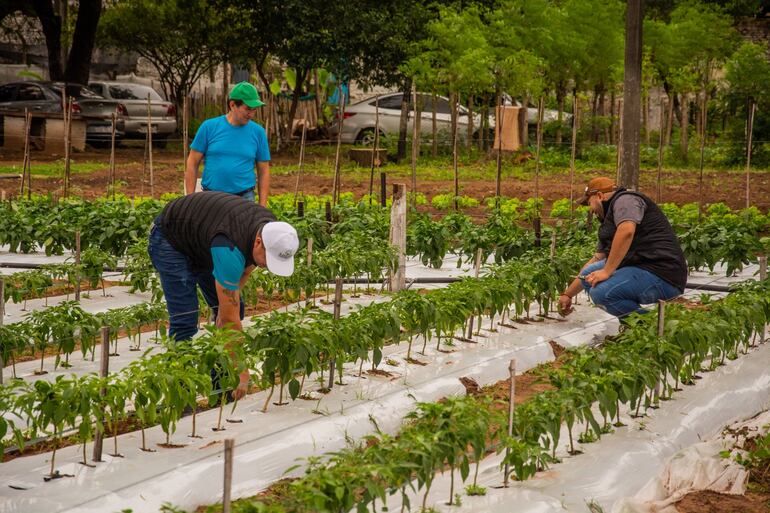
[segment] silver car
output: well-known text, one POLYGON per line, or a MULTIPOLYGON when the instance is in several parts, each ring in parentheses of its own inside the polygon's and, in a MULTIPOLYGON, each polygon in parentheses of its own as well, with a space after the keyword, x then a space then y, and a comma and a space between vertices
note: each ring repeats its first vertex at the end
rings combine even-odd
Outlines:
MULTIPOLYGON (((376 121, 376 98, 372 97, 347 106, 345 110, 341 141, 345 143, 372 144, 374 137, 376 121)), ((403 93, 397 92, 379 96, 379 124, 381 136, 397 135, 399 131, 400 116, 403 93)), ((437 130, 440 136, 449 141, 451 126, 451 107, 448 99, 442 96, 436 96, 436 105, 437 130)), ((423 104, 420 129, 422 136, 432 137, 433 95, 418 92, 423 104)), ((459 106, 458 137, 463 140, 467 135, 468 122, 469 118, 468 111, 464 106, 459 106)), ((481 120, 481 114, 473 113, 473 138, 478 139, 481 120)), ((489 130, 486 136, 491 139, 494 137, 494 108, 490 108, 488 123, 489 130)), ((528 107, 527 111, 528 123, 535 126, 537 120, 537 108, 528 107)), ((545 122, 557 120, 558 111, 546 109, 543 116, 545 122)), ((410 109, 407 133, 412 134, 413 113, 410 109)), ((505 95, 504 100, 506 104, 520 106, 518 102, 505 95)), ((330 131, 336 136, 339 124, 337 123, 330 131)), ((562 118, 568 123, 571 116, 565 113, 562 118)))
POLYGON ((125 106, 126 111, 123 115, 125 138, 130 139, 142 139, 146 138, 148 123, 148 95, 150 100, 150 113, 149 122, 153 135, 153 144, 163 147, 167 138, 177 130, 176 109, 174 104, 165 100, 153 88, 141 84, 131 83, 94 81, 89 83, 89 88, 106 98, 118 101, 125 106))

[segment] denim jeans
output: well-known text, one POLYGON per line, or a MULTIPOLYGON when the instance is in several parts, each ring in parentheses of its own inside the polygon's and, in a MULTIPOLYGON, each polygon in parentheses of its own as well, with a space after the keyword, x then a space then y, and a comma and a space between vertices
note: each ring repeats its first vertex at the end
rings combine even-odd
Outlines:
MULTIPOLYGON (((158 272, 166 301, 169 315, 169 335, 179 341, 191 339, 198 331, 199 306, 197 287, 199 287, 206 302, 216 318, 218 310, 218 299, 213 274, 209 271, 196 271, 192 269, 189 259, 170 244, 157 224, 157 219, 155 225, 151 229, 148 246, 148 250, 152 263, 158 272)), ((244 304, 241 299, 240 308, 240 318, 244 318, 244 304)))
MULTIPOLYGON (((678 296, 682 293, 674 286, 656 275, 644 269, 632 266, 618 268, 610 278, 592 287, 582 278, 581 281, 583 287, 590 297, 593 303, 615 316, 622 318, 633 312, 643 313, 647 311, 640 305, 655 303, 659 300, 669 300, 678 296)), ((604 268, 606 260, 602 260, 588 266, 581 272, 581 276, 586 276, 590 273, 604 268)))

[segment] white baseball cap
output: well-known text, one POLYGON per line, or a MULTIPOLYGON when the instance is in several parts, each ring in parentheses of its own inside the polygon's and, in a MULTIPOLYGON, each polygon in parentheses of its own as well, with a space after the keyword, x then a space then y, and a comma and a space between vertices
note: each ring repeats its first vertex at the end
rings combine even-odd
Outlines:
POLYGON ((270 272, 279 276, 289 276, 293 274, 294 270, 294 256, 299 246, 299 242, 297 233, 294 227, 285 222, 279 221, 269 222, 262 228, 261 236, 266 252, 266 262, 267 268, 270 272))

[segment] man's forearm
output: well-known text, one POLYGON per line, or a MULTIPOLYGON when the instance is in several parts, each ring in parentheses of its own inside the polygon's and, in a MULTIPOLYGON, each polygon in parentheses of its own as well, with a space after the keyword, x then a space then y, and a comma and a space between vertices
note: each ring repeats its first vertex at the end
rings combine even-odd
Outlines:
POLYGON ((195 162, 189 158, 186 164, 184 180, 185 182, 185 194, 191 194, 195 191, 197 183, 199 162, 195 162))
POLYGON ((636 226, 633 222, 625 222, 618 226, 612 244, 604 269, 610 276, 617 269, 627 254, 633 240, 636 226))

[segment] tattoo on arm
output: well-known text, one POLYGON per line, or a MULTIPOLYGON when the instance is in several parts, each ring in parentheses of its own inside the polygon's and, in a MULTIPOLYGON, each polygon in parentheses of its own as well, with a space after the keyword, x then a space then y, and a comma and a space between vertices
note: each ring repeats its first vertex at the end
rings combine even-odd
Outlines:
POLYGON ((238 290, 233 290, 223 289, 225 295, 231 305, 238 307, 240 306, 240 295, 238 290))

